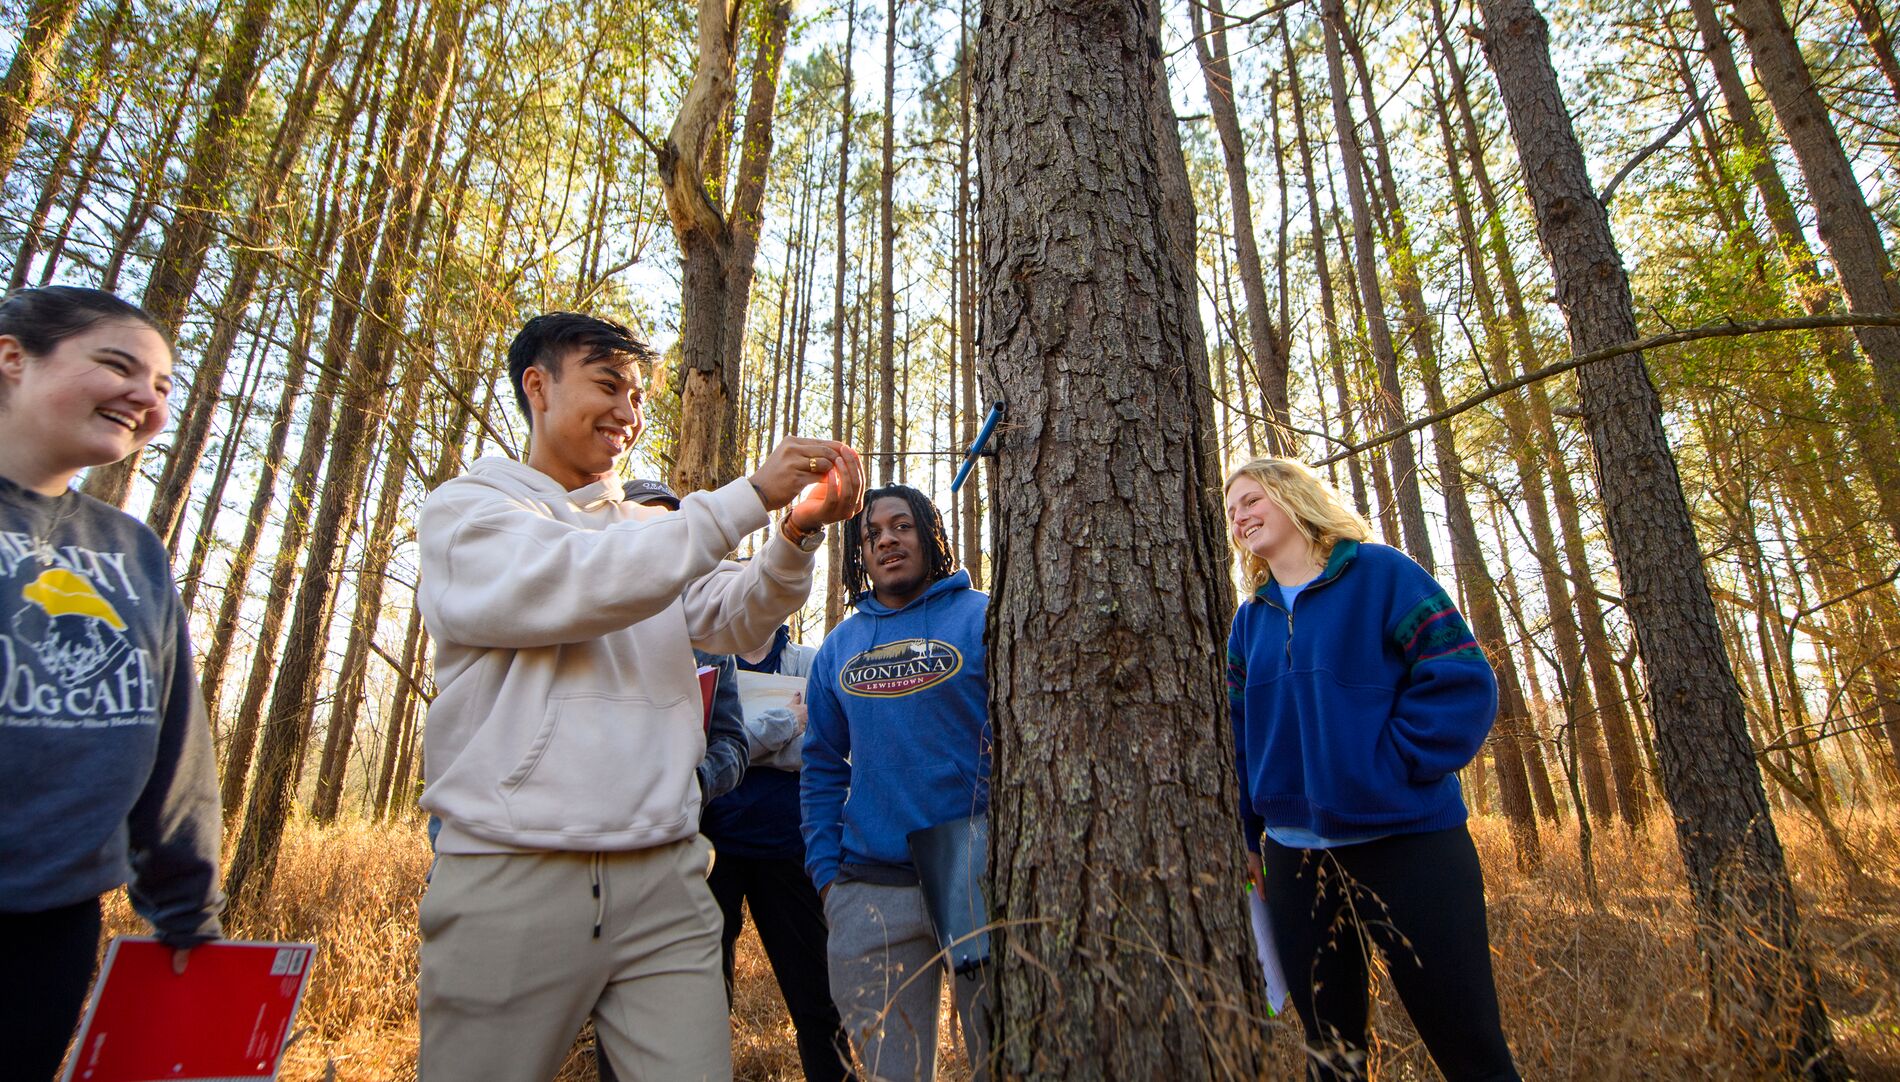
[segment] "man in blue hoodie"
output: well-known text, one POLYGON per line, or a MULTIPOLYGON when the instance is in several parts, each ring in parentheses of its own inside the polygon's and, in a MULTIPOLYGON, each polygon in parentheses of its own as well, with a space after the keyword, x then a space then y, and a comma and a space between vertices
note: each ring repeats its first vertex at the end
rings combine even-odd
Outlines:
MULTIPOLYGON (((925 909, 907 841, 911 832, 987 812, 991 741, 983 633, 988 600, 958 568, 939 513, 921 492, 896 484, 867 492, 864 511, 845 525, 843 581, 858 610, 828 636, 811 665, 801 799, 807 870, 822 895, 830 930, 827 951, 832 992, 867 1081, 934 1078, 940 974, 949 975, 925 909)), ((953 977, 965 1044, 977 1080, 987 1079, 987 1042, 980 1016, 980 976, 953 977)))

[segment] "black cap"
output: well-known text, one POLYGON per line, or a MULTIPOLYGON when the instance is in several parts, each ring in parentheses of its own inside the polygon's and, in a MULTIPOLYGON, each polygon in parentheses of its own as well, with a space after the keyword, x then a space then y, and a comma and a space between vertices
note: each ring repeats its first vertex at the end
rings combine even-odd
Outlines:
POLYGON ((644 505, 661 504, 675 510, 679 509, 681 505, 680 499, 674 491, 662 481, 650 479, 639 479, 630 482, 623 487, 623 500, 644 505))

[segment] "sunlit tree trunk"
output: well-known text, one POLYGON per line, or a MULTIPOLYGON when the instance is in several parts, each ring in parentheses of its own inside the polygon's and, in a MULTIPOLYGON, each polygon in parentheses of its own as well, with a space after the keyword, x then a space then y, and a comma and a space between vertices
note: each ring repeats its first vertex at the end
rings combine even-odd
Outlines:
MULTIPOLYGON (((1342 0, 1325 0, 1321 8, 1337 140, 1341 151, 1353 225, 1354 250, 1362 315, 1379 376, 1381 393, 1376 413, 1387 430, 1399 428, 1403 420, 1404 390, 1398 373, 1398 360, 1379 284, 1371 211, 1363 179, 1366 172, 1361 143, 1354 127, 1342 53, 1345 18, 1342 0)), ((1434 566, 1432 547, 1423 511, 1417 455, 1409 435, 1392 441, 1388 450, 1405 549, 1429 572, 1434 566)))
POLYGON ((1269 453, 1282 456, 1291 452, 1295 442, 1286 426, 1290 419, 1287 387, 1289 368, 1283 340, 1270 315, 1263 269, 1254 224, 1245 145, 1238 116, 1226 34, 1227 19, 1220 0, 1207 0, 1207 17, 1203 17, 1202 3, 1190 3, 1195 46, 1216 131, 1220 139, 1232 214, 1234 250, 1246 305, 1246 331, 1262 394, 1261 407, 1265 422, 1265 436, 1269 453))
MULTIPOLYGON (((1315 272, 1319 293, 1322 328, 1325 336, 1325 352, 1340 413, 1340 439, 1349 444, 1355 441, 1351 399, 1348 391, 1343 348, 1340 341, 1339 324, 1330 264, 1326 249, 1326 229, 1322 219, 1315 176, 1313 155, 1307 129, 1304 94, 1286 20, 1281 20, 1280 32, 1294 114, 1296 142, 1299 150, 1315 272)), ((1363 466, 1358 455, 1347 458, 1347 471, 1355 506, 1362 515, 1369 512, 1363 466)))
MULTIPOLYGON (((174 202, 175 209, 140 303, 160 326, 176 336, 221 221, 231 217, 226 202, 234 171, 243 162, 237 146, 240 125, 247 112, 264 52, 265 36, 276 8, 275 0, 244 0, 235 23, 206 112, 193 138, 185 175, 174 202)), ((114 505, 123 504, 140 455, 135 453, 115 464, 89 472, 83 490, 114 505)), ((222 359, 214 375, 206 377, 204 395, 215 401, 222 372, 222 359)))
MULTIPOLYGON (((1639 759, 1638 734, 1644 722, 1625 693, 1614 658, 1588 558, 1581 521, 1581 503, 1571 478, 1544 383, 1528 386, 1525 401, 1550 488, 1550 505, 1557 515, 1557 531, 1569 580, 1568 590, 1582 639, 1585 659, 1618 794, 1618 805, 1632 824, 1641 824, 1648 808, 1646 775, 1639 759)), ((1505 228, 1504 211, 1485 162, 1484 147, 1471 104, 1464 67, 1450 41, 1440 6, 1434 5, 1434 31, 1446 63, 1451 100, 1457 109, 1464 149, 1480 199, 1484 241, 1495 268, 1513 349, 1524 372, 1542 365, 1532 338, 1529 317, 1505 228)), ((1558 561, 1539 552, 1540 568, 1559 568, 1558 561)))
MULTIPOLYGON (((345 31, 357 1, 347 0, 333 16, 329 32, 320 47, 313 45, 306 58, 269 155, 258 175, 258 189, 234 240, 230 277, 214 315, 213 335, 200 356, 174 426, 170 450, 159 476, 147 523, 176 552, 178 524, 209 437, 210 423, 221 395, 224 373, 257 284, 273 252, 268 247, 272 234, 280 230, 278 203, 286 185, 293 179, 293 164, 303 151, 305 138, 324 86, 341 54, 345 31)), ((370 30, 366 52, 373 52, 392 4, 385 2, 370 30)), ((207 245, 212 222, 198 223, 206 232, 207 245)), ((294 227, 281 233, 294 236, 294 227)))
POLYGON ((389 218, 378 243, 374 273, 364 294, 364 308, 372 317, 362 322, 353 353, 334 332, 326 347, 326 362, 347 367, 328 470, 315 515, 289 631, 264 722, 256 776, 226 881, 226 891, 238 907, 256 906, 268 892, 293 794, 296 766, 301 760, 313 695, 327 648, 327 616, 335 590, 335 563, 364 487, 376 422, 383 409, 414 264, 412 235, 424 214, 438 125, 445 113, 465 27, 457 0, 433 3, 417 34, 418 52, 428 51, 412 84, 403 84, 385 131, 383 162, 400 162, 388 181, 389 218))
POLYGON ((80 0, 36 0, 26 13, 24 26, 18 31, 15 52, 4 77, 0 77, 0 184, 8 179, 25 144, 29 120, 44 98, 51 85, 56 64, 80 6, 80 0))
MULTIPOLYGON (((845 38, 840 69, 840 118, 834 215, 836 231, 832 327, 831 438, 838 441, 848 441, 845 405, 847 383, 845 349, 847 313, 845 304, 848 258, 848 196, 852 126, 852 64, 856 19, 856 0, 848 0, 845 38)), ((824 626, 827 633, 842 620, 847 602, 841 577, 842 559, 842 528, 827 530, 827 582, 824 626)))
MULTIPOLYGON (((1722 639, 1698 544, 1662 424, 1661 406, 1639 353, 1580 368, 1581 405, 1594 452, 1607 523, 1629 614, 1645 669, 1667 796, 1677 815, 1677 835, 1697 912, 1698 938, 1708 968, 1715 1016, 1744 1047, 1776 1049, 1783 1069, 1817 1079, 1847 1077, 1832 1041, 1813 966, 1801 939, 1799 915, 1748 737, 1746 715, 1722 639)), ((1638 337, 1628 284, 1604 209, 1593 188, 1550 60, 1547 25, 1530 0, 1481 0, 1485 51, 1498 78, 1545 251, 1576 354, 1638 337)))
POLYGON ((732 104, 742 10, 722 0, 699 0, 697 19, 697 48, 691 84, 665 143, 654 150, 667 211, 682 257, 681 370, 680 432, 670 482, 680 493, 715 488, 741 473, 738 451, 741 369, 745 326, 772 146, 772 126, 790 7, 789 0, 772 0, 763 9, 738 167, 729 205, 722 210, 708 186, 709 173, 723 168, 723 150, 715 130, 732 104))
MULTIPOLYGON (((1767 95, 1801 169, 1815 213, 1816 228, 1828 250, 1850 311, 1883 313, 1900 310, 1900 292, 1876 222, 1779 0, 1731 0, 1731 7, 1754 62, 1755 77, 1767 95)), ((1859 327, 1855 333, 1873 368, 1876 385, 1889 416, 1900 422, 1900 327, 1859 327)))

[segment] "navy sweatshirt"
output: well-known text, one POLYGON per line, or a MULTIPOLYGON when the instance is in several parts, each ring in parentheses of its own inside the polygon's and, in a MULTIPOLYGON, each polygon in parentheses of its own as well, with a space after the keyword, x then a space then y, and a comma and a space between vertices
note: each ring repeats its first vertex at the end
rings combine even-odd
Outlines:
POLYGON ((52 499, 0 478, 0 800, 0 913, 30 913, 76 904, 130 882, 133 906, 172 945, 189 945, 218 936, 223 898, 218 886, 219 808, 210 737, 193 671, 185 620, 163 545, 142 523, 101 502, 71 491, 52 499))
POLYGON ((1497 699, 1495 675, 1465 622, 1437 581, 1404 554, 1386 546, 1342 541, 1335 545, 1323 573, 1300 590, 1290 611, 1271 579, 1238 609, 1229 639, 1227 680, 1247 845, 1256 850, 1265 826, 1298 828, 1326 837, 1423 832, 1458 826, 1467 816, 1455 772, 1475 757, 1494 721, 1497 699))
POLYGON ((988 597, 972 588, 967 572, 959 571, 935 583, 903 609, 891 610, 867 592, 856 601, 857 610, 827 637, 813 661, 807 694, 809 709, 802 779, 802 828, 806 844, 806 868, 821 891, 844 871, 851 877, 884 880, 893 873, 914 875, 906 836, 913 831, 985 812, 988 806, 991 732, 988 715, 984 628, 988 597))
MULTIPOLYGON (((800 773, 756 764, 747 768, 742 782, 730 792, 711 801, 702 817, 701 832, 713 842, 721 856, 804 861, 805 849, 800 830, 800 773)), ((789 628, 782 625, 776 632, 772 648, 757 664, 741 658, 734 659, 739 670, 779 674, 789 641, 789 628)))

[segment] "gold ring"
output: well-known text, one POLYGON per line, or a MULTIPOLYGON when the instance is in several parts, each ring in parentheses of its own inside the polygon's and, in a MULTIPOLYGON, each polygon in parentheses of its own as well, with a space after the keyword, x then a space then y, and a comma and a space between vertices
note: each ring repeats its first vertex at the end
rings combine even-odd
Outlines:
POLYGON ((819 460, 816 456, 808 458, 808 471, 814 473, 820 472, 819 460))

